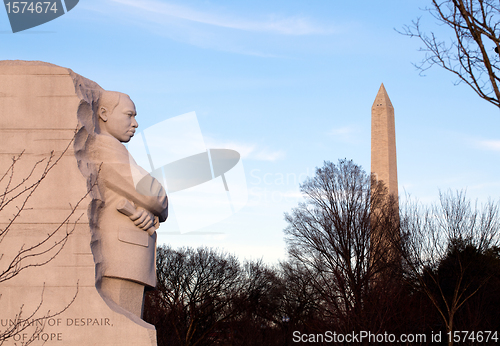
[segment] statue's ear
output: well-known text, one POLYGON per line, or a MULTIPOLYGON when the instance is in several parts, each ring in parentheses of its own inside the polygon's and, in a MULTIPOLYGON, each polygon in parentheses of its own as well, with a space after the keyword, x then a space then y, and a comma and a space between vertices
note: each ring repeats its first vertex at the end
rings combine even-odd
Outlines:
POLYGON ((100 107, 98 113, 99 116, 102 121, 106 122, 108 120, 107 109, 104 107, 100 107))

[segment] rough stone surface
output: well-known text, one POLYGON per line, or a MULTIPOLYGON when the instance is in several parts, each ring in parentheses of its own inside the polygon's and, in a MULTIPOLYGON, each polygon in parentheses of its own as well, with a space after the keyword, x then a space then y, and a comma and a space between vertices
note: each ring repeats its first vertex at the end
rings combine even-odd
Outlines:
MULTIPOLYGON (((133 319, 110 308, 101 297, 95 287, 95 266, 90 246, 91 236, 87 211, 91 198, 87 197, 78 207, 69 224, 64 226, 50 241, 64 238, 65 231, 75 228, 60 253, 50 262, 44 266, 27 268, 15 277, 0 284, 0 335, 22 310, 22 317, 27 318, 35 311, 30 320, 56 313, 70 304, 62 313, 44 320, 44 330, 36 336, 32 345, 86 346, 91 345, 108 346, 147 346, 156 345, 156 333, 154 327, 137 318, 133 319)), ((95 83, 76 74, 69 69, 42 62, 0 61, 0 177, 11 163, 11 158, 24 150, 23 159, 17 164, 14 179, 19 182, 40 158, 47 160, 53 149, 56 158, 62 153, 74 136, 75 132, 85 126, 90 129, 94 126, 82 117, 78 122, 77 114, 83 101, 89 102, 102 89, 95 83)), ((9 260, 21 250, 40 242, 68 216, 72 209, 87 192, 87 182, 78 167, 74 152, 84 147, 86 138, 79 136, 30 199, 8 234, 0 243, 0 272, 4 270, 9 260)), ((42 322, 35 322, 6 341, 3 345, 23 345, 42 322)), ((4 229, 15 211, 12 205, 0 212, 0 228, 4 229)), ((39 263, 55 254, 53 249, 36 259, 34 263, 39 263)), ((36 177, 43 165, 39 165, 30 179, 36 177)), ((30 263, 29 257, 23 264, 30 263)))
POLYGON ((372 106, 371 145, 371 172, 374 173, 378 180, 382 180, 388 189, 389 194, 392 194, 397 197, 398 193, 397 165, 394 109, 383 84, 382 83, 372 106))

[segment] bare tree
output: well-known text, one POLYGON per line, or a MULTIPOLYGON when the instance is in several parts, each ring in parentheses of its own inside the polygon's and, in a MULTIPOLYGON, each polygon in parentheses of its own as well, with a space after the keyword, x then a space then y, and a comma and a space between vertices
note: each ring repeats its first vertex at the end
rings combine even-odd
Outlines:
POLYGON ((387 197, 387 191, 382 182, 377 182, 351 161, 340 159, 337 165, 327 161, 322 168, 318 168, 314 177, 306 180, 300 187, 306 201, 285 216, 288 226, 285 231, 290 257, 298 262, 303 270, 307 271, 307 276, 321 298, 321 304, 317 305, 326 320, 332 321, 340 332, 349 332, 363 330, 377 331, 381 327, 371 320, 367 308, 372 289, 379 289, 390 281, 390 269, 395 266, 396 257, 387 240, 395 238, 391 235, 398 232, 396 209, 392 204, 395 200, 387 197), (375 285, 370 285, 377 279, 381 278, 382 273, 385 281, 375 285))
MULTIPOLYGON (((82 201, 86 198, 87 194, 81 197, 75 205, 70 205, 70 212, 56 227, 35 243, 26 243, 15 249, 7 249, 7 245, 2 246, 8 240, 8 235, 16 232, 16 224, 25 211, 29 210, 29 202, 50 173, 58 164, 62 158, 67 152, 73 143, 74 137, 62 152, 56 155, 53 150, 46 158, 37 161, 27 170, 20 170, 27 173, 19 173, 19 167, 24 157, 24 152, 13 157, 10 165, 0 177, 0 212, 5 223, 0 232, 0 283, 5 282, 12 279, 28 268, 40 267, 49 263, 61 252, 74 230, 77 223, 83 215, 78 216, 76 221, 70 221, 82 201)), ((17 314, 9 319, 9 324, 4 330, 0 331, 0 345, 17 334, 30 327, 31 336, 22 343, 26 346, 33 342, 43 331, 46 321, 66 311, 75 299, 78 292, 78 286, 72 300, 66 306, 54 312, 43 306, 44 300, 44 289, 42 290, 39 304, 33 310, 26 312, 22 304, 17 314)), ((0 300, 3 296, 0 292, 0 300)))
MULTIPOLYGON (((500 240, 500 210, 498 204, 489 202, 481 208, 472 204, 466 197, 465 192, 458 192, 454 195, 450 193, 440 195, 440 204, 425 209, 416 203, 408 203, 403 209, 401 219, 401 229, 402 239, 401 243, 403 266, 407 281, 414 285, 417 290, 425 294, 432 303, 438 313, 447 333, 454 333, 457 313, 497 273, 478 269, 489 252, 497 247, 500 240)), ((452 345, 454 340, 452 336, 448 344, 452 345)))
POLYGON ((439 24, 450 29, 451 37, 448 41, 439 37, 433 32, 426 33, 422 26, 420 18, 414 21, 411 26, 405 26, 401 33, 411 37, 418 37, 424 45, 420 50, 425 52, 425 58, 416 66, 422 73, 431 67, 437 65, 454 74, 458 79, 457 84, 464 82, 474 90, 480 97, 500 108, 500 78, 499 74, 500 64, 499 54, 500 50, 500 4, 494 0, 432 0, 432 6, 425 9, 439 24))
POLYGON ((329 326, 325 325, 322 310, 322 296, 315 287, 313 277, 313 273, 301 263, 294 259, 289 259, 289 261, 281 263, 281 272, 283 280, 284 291, 282 306, 284 320, 287 331, 287 339, 291 344, 291 332, 296 331, 303 333, 313 333, 324 332, 329 326))
POLYGON ((241 284, 241 289, 235 300, 237 311, 228 324, 228 327, 233 334, 232 338, 235 345, 245 345, 250 346, 282 344, 287 332, 286 327, 287 324, 284 318, 286 314, 283 308, 283 299, 285 292, 284 283, 278 270, 263 263, 261 259, 257 261, 248 261, 244 263, 240 276, 241 284))
POLYGON ((235 298, 242 287, 240 277, 241 268, 236 258, 231 255, 207 248, 185 248, 174 250, 166 246, 162 246, 157 249, 157 264, 158 290, 149 296, 144 315, 145 319, 156 326, 158 333, 158 345, 181 345, 185 346, 206 345, 214 345, 218 339, 229 339, 229 335, 218 335, 218 328, 226 321, 236 313, 235 298))

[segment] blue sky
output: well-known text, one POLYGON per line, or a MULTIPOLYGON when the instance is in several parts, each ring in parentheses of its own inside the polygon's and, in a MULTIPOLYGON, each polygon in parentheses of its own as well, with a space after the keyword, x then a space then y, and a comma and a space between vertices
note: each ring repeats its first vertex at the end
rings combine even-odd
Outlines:
POLYGON ((439 190, 467 189, 469 197, 483 201, 500 196, 498 172, 500 153, 500 111, 477 96, 465 85, 454 86, 455 76, 433 67, 422 78, 412 65, 424 57, 418 50, 421 42, 398 34, 395 30, 424 14, 423 24, 448 38, 449 33, 438 27, 419 8, 428 5, 428 1, 268 1, 245 1, 82 0, 73 10, 52 22, 12 35, 5 10, 0 10, 0 59, 40 60, 66 67, 96 82, 106 89, 128 93, 136 104, 140 128, 146 128, 168 118, 195 111, 207 147, 235 149, 241 154, 249 193, 248 204, 232 216, 201 231, 219 234, 178 234, 168 220, 159 232, 159 240, 175 247, 204 245, 218 247, 244 258, 263 259, 270 264, 285 258, 284 226, 283 214, 300 202, 299 183, 326 160, 350 159, 370 170, 370 109, 382 81, 395 108, 399 185, 400 194, 405 192, 425 203, 436 202, 439 190))

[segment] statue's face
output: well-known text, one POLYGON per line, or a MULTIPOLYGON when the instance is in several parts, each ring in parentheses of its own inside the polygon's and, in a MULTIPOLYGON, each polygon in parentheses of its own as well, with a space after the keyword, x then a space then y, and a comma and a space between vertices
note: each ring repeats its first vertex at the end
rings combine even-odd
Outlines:
POLYGON ((134 104, 128 96, 121 95, 119 104, 114 109, 112 113, 107 113, 107 119, 104 123, 104 132, 116 138, 121 142, 129 142, 132 137, 134 136, 135 130, 138 126, 136 119, 136 109, 134 104))

